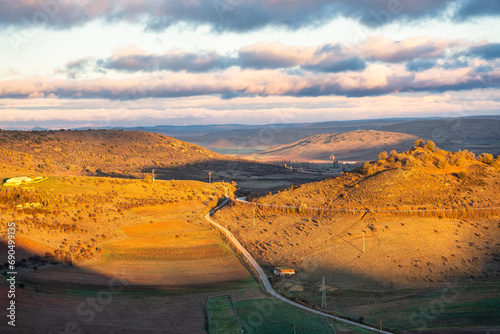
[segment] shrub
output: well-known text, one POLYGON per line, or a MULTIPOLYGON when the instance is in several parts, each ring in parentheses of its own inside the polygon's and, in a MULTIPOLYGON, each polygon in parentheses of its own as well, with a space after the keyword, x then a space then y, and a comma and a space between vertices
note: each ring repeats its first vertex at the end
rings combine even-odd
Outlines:
POLYGON ((492 154, 486 153, 482 153, 478 158, 478 160, 484 163, 491 165, 493 165, 494 161, 494 158, 492 154))
POLYGON ((388 157, 388 155, 386 151, 381 151, 383 152, 380 152, 378 156, 379 160, 386 160, 388 157))
POLYGON ((429 151, 434 151, 436 149, 436 145, 435 144, 432 140, 428 140, 425 145, 424 149, 428 150, 429 151))
POLYGON ((415 147, 419 147, 423 148, 424 146, 424 141, 423 139, 419 139, 415 141, 414 146, 415 147))
POLYGON ((374 168, 373 167, 370 163, 369 164, 368 162, 364 164, 363 168, 363 172, 367 175, 369 176, 374 174, 375 172, 374 168))

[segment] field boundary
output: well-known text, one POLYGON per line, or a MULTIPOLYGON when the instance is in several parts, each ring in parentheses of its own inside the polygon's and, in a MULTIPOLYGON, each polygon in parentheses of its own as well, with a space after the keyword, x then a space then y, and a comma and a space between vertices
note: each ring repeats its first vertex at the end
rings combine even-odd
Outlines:
POLYGON ((213 329, 211 323, 213 322, 210 320, 218 319, 218 317, 214 317, 213 313, 211 313, 210 308, 210 301, 213 299, 219 298, 228 297, 234 319, 238 327, 237 331, 239 332, 237 333, 243 333, 243 332, 240 321, 233 302, 232 297, 230 293, 226 293, 228 294, 223 294, 211 296, 207 299, 207 303, 206 310, 207 308, 208 326, 208 332, 211 334, 216 334, 219 332, 218 331, 213 329))
POLYGON ((477 208, 471 207, 426 209, 360 209, 338 208, 305 207, 300 206, 272 204, 253 202, 246 201, 246 197, 239 197, 235 200, 231 200, 231 201, 245 204, 253 206, 264 207, 279 209, 291 209, 297 212, 314 212, 314 211, 322 213, 327 212, 354 213, 362 213, 366 214, 371 213, 392 213, 396 214, 401 213, 412 213, 419 214, 428 212, 437 213, 441 213, 450 212, 459 214, 466 214, 472 211, 500 210, 500 207, 487 207, 477 208))

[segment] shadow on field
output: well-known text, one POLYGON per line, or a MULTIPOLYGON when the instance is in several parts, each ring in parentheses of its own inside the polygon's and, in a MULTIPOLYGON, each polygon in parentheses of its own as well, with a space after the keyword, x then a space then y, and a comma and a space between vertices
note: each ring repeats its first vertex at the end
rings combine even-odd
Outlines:
MULTIPOLYGON (((11 270, 6 264, 8 249, 6 242, 0 242, 1 279, 0 284, 0 306, 6 314, 11 299, 15 301, 15 333, 138 333, 151 332, 174 333, 205 333, 206 319, 203 311, 208 297, 219 291, 238 289, 238 282, 224 282, 203 286, 181 286, 171 287, 139 285, 118 278, 106 276, 78 266, 72 266, 46 258, 28 249, 16 246, 14 275, 8 274, 11 270), (9 290, 14 294, 13 298, 8 298, 9 290)), ((13 332, 7 321, 1 321, 0 332, 5 333, 13 332)))

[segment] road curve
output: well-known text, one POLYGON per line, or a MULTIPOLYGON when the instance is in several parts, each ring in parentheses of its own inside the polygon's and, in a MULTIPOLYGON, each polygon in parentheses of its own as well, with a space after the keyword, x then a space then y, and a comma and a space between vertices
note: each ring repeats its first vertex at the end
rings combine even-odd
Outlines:
POLYGON ((216 211, 226 205, 230 200, 228 197, 224 202, 206 214, 204 218, 213 225, 225 234, 250 263, 258 273, 265 289, 267 292, 276 298, 288 304, 306 311, 341 322, 356 326, 356 327, 365 329, 380 333, 393 334, 390 332, 378 329, 352 321, 334 316, 308 307, 290 300, 280 295, 273 289, 267 276, 261 267, 246 249, 241 244, 231 232, 227 229, 213 220, 211 217, 216 211))

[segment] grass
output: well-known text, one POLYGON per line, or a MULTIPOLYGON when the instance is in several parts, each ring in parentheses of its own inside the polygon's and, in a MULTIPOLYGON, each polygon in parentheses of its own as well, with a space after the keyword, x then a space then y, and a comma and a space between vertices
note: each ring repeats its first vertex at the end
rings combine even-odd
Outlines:
POLYGON ((364 317, 367 322, 375 323, 377 319, 384 318, 384 325, 388 327, 401 330, 414 329, 445 328, 449 327, 486 326, 496 326, 500 325, 500 320, 497 318, 500 313, 500 298, 497 285, 490 285, 478 284, 476 285, 454 286, 423 294, 417 297, 412 298, 401 304, 398 310, 390 309, 384 309, 377 312, 369 313, 364 317))
POLYGON ((237 320, 236 315, 233 310, 231 299, 230 295, 223 295, 225 296, 212 297, 208 299, 207 304, 207 310, 209 318, 209 328, 210 334, 235 333, 240 333, 239 325, 237 320))
POLYGON ((331 334, 332 330, 323 318, 306 312, 301 311, 280 301, 268 299, 256 299, 252 300, 243 300, 235 302, 236 311, 240 320, 244 333, 263 334, 283 334, 306 333, 331 334))

